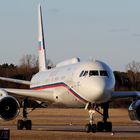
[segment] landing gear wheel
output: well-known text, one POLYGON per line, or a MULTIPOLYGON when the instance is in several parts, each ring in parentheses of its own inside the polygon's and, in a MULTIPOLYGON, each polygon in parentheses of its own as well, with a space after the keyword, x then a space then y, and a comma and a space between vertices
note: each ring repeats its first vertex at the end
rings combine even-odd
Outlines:
POLYGON ((109 102, 107 102, 99 105, 88 103, 86 104, 85 109, 88 109, 89 115, 89 125, 88 123, 85 127, 86 132, 97 132, 95 131, 101 132, 105 131, 108 132, 112 132, 112 123, 110 122, 108 122, 109 114, 108 109, 109 111, 109 102), (93 116, 95 111, 99 113, 101 116, 102 114, 103 120, 104 121, 100 121, 97 123, 97 127, 95 123, 94 125, 94 120, 93 116), (100 105, 103 110, 103 112, 101 112, 99 111, 99 107, 100 105))
POLYGON ((97 131, 99 132, 103 132, 104 128, 104 122, 98 122, 97 125, 97 131))
POLYGON ((88 133, 91 132, 95 133, 96 131, 96 124, 92 124, 91 126, 91 124, 87 124, 85 127, 85 131, 88 133))
POLYGON ((91 130, 94 134, 96 131, 96 124, 92 124, 91 126, 91 130))
POLYGON ((25 126, 26 130, 31 130, 32 126, 32 124, 31 120, 26 120, 25 122, 25 126))
POLYGON ((89 124, 88 123, 85 127, 85 131, 88 133, 89 133, 91 129, 91 125, 89 124))
POLYGON ((31 130, 32 126, 32 124, 31 120, 18 120, 17 125, 17 129, 19 130, 23 130, 24 127, 26 130, 31 130))
MULTIPOLYGON (((18 120, 17 124, 17 128, 18 130, 22 130, 24 128, 27 130, 31 130, 32 128, 32 121, 28 119, 28 113, 29 115, 28 108, 26 107, 30 106, 28 104, 28 98, 25 98, 23 101, 23 105, 22 103, 23 107, 23 113, 22 111, 23 119, 24 120, 18 120)), ((31 109, 33 110, 36 108, 31 109)))
POLYGON ((18 130, 22 130, 24 127, 24 121, 22 120, 18 120, 17 124, 17 128, 18 130))
POLYGON ((98 122, 97 125, 97 131, 100 132, 106 131, 107 132, 112 132, 112 123, 110 122, 98 122))
POLYGON ((104 128, 106 132, 112 132, 112 123, 110 122, 104 122, 104 128))

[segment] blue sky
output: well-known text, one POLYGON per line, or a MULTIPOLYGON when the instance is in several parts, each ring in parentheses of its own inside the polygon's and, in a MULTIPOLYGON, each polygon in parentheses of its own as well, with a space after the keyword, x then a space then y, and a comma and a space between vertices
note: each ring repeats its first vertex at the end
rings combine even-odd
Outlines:
POLYGON ((140 61, 140 0, 72 0, 14 0, 10 1, 6 0, 1 0, 0 9, 0 63, 11 63, 18 64, 22 56, 26 54, 33 54, 37 55, 37 47, 38 43, 37 38, 37 11, 38 3, 41 3, 43 11, 44 28, 46 44, 47 44, 47 57, 56 63, 63 60, 78 56, 81 60, 96 59, 101 60, 105 62, 110 65, 113 70, 125 71, 125 66, 133 60, 140 61))

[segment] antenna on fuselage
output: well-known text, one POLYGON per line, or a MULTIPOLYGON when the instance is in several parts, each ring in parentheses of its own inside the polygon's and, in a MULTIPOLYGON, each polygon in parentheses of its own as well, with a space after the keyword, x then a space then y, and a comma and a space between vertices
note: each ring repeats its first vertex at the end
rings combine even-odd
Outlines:
POLYGON ((46 55, 45 46, 44 33, 43 26, 42 11, 40 3, 38 6, 38 48, 39 62, 39 71, 43 71, 46 70, 46 55))

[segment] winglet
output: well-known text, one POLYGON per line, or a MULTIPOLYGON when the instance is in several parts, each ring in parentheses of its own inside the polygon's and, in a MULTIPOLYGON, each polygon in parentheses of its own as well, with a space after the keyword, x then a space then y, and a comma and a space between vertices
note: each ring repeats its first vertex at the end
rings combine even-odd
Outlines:
POLYGON ((40 3, 38 6, 38 46, 39 60, 39 71, 42 71, 46 70, 46 57, 45 46, 44 33, 43 26, 42 11, 40 3))

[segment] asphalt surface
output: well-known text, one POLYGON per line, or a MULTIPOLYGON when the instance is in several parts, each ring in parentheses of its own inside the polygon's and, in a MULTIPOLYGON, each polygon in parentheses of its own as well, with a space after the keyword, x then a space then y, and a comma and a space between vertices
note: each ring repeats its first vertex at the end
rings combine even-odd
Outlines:
MULTIPOLYGON (((113 138, 116 139, 116 137, 120 139, 121 136, 122 140, 124 137, 128 139, 132 139, 136 138, 136 140, 140 140, 140 123, 139 125, 133 122, 128 118, 128 114, 127 110, 110 110, 112 111, 111 120, 113 124, 113 132, 105 132, 87 133, 85 132, 85 128, 84 123, 85 125, 88 121, 88 115, 84 114, 87 113, 82 110, 58 110, 52 109, 45 111, 47 110, 40 109, 42 110, 37 110, 37 112, 31 116, 30 117, 33 123, 32 130, 28 130, 18 131, 16 127, 16 123, 19 118, 13 121, 9 122, 3 122, 1 119, 0 129, 10 129, 11 133, 11 137, 13 140, 17 140, 19 138, 23 139, 23 135, 25 140, 29 140, 27 139, 34 140, 39 139, 44 140, 44 137, 50 137, 50 140, 52 140, 54 137, 58 139, 63 140, 62 138, 66 139, 71 138, 72 135, 75 139, 79 139, 83 138, 83 140, 87 139, 89 140, 98 137, 99 140, 100 136, 105 140, 109 138, 113 138), (68 112, 72 111, 72 113, 68 112), (106 139, 103 138, 107 137, 106 138, 106 139)), ((96 119, 100 120, 101 118, 102 117, 95 116, 95 121, 96 119)))
MULTIPOLYGON (((121 137, 119 136, 130 137, 140 137, 140 125, 125 125, 123 126, 119 125, 115 125, 117 126, 113 126, 113 132, 96 132, 97 137, 98 135, 103 136, 113 135, 117 136, 121 137)), ((75 125, 69 124, 71 125, 33 125, 33 127, 31 131, 33 130, 34 131, 53 131, 68 132, 81 132, 85 133, 85 126, 81 125, 75 125)), ((16 126, 14 125, 12 126, 0 126, 0 129, 5 129, 16 130, 16 126)))

